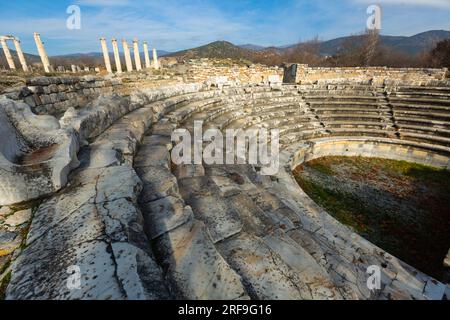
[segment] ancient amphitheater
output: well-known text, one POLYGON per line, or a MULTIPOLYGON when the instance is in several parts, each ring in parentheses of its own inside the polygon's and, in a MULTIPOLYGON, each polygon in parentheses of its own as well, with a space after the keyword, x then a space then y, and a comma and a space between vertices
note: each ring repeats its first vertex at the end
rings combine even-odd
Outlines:
POLYGON ((145 72, 115 76, 41 77, 28 79, 24 85, 6 89, 0 100, 0 203, 0 269, 6 299, 432 299, 443 300, 450 287, 410 266, 366 240, 333 218, 306 195, 294 180, 292 170, 303 162, 329 155, 362 156, 404 160, 450 169, 450 83, 444 70, 370 68, 366 69, 325 69, 296 66, 285 67, 284 84, 276 80, 284 75, 282 69, 259 67, 209 67, 203 62, 197 62, 183 75, 151 76, 145 72), (252 165, 175 165, 171 160, 172 132, 180 128, 192 129, 195 121, 202 121, 205 128, 231 129, 276 128, 280 133, 280 169, 276 175, 262 175, 260 167, 252 165), (370 290, 367 284, 369 266, 382 266, 381 289, 370 290), (76 268, 81 272, 81 287, 73 290, 67 281, 76 268))

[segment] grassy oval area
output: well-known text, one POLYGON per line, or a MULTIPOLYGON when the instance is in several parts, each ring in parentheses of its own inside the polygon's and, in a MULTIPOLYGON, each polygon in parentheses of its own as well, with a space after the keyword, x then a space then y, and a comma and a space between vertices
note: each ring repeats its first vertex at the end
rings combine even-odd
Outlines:
POLYGON ((440 169, 407 162, 373 158, 351 157, 324 157, 299 166, 294 172, 297 181, 304 191, 317 203, 343 224, 348 226, 373 243, 418 269, 442 281, 444 274, 443 262, 450 247, 450 172, 440 169))

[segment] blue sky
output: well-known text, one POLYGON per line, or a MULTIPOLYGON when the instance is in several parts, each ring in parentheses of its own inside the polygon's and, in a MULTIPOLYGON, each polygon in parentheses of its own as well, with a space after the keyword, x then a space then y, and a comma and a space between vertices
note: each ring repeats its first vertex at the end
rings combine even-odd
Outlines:
POLYGON ((159 49, 171 51, 194 47, 217 40, 226 40, 237 44, 252 43, 266 46, 291 44, 318 36, 323 40, 362 32, 366 25, 367 16, 366 9, 370 4, 379 3, 383 7, 382 33, 389 35, 411 35, 433 29, 450 30, 450 0, 288 0, 282 1, 270 0, 145 0, 0 0, 0 34, 11 34, 19 37, 26 52, 37 53, 31 34, 36 31, 41 33, 49 55, 72 53, 100 51, 100 45, 98 40, 101 36, 131 39, 136 36, 141 40, 147 40, 151 46, 159 49), (81 8, 81 30, 66 29, 67 7, 74 4, 81 8))

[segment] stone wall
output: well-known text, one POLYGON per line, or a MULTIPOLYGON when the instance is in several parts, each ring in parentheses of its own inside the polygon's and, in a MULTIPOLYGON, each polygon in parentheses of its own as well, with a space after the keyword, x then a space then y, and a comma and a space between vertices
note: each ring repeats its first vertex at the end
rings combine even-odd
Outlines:
POLYGON ((335 68, 309 67, 308 65, 296 64, 291 64, 285 66, 284 77, 284 82, 289 83, 310 84, 331 82, 335 83, 340 81, 347 82, 351 81, 356 82, 365 82, 372 81, 375 83, 381 84, 386 81, 395 82, 401 82, 404 84, 418 85, 427 84, 434 81, 440 81, 445 80, 448 69, 445 68, 441 69, 397 68, 377 67, 369 67, 365 68, 359 67, 335 68))
POLYGON ((41 114, 60 115, 71 107, 78 108, 85 106, 90 101, 104 93, 110 93, 114 92, 116 88, 122 86, 122 79, 113 77, 87 76, 81 77, 38 77, 27 79, 25 86, 21 86, 8 89, 4 93, 6 97, 15 100, 22 100, 29 105, 36 114, 41 114))
POLYGON ((228 59, 223 60, 200 59, 196 60, 190 60, 185 63, 186 70, 185 79, 186 82, 204 82, 215 77, 227 77, 229 81, 242 84, 248 84, 269 83, 269 77, 277 75, 282 79, 283 77, 283 69, 278 67, 271 67, 258 64, 253 64, 249 65, 242 63, 234 63, 228 59))
POLYGON ((431 147, 426 148, 419 143, 411 141, 400 141, 393 139, 366 137, 350 137, 342 138, 331 138, 317 139, 314 143, 306 144, 299 149, 294 155, 290 164, 292 170, 306 162, 316 159, 329 156, 366 157, 381 158, 402 161, 406 161, 444 169, 450 169, 450 157, 438 148, 434 149, 431 147))
POLYGON ((45 114, 59 116, 72 107, 76 109, 81 108, 101 94, 117 92, 127 94, 139 88, 166 85, 173 85, 179 83, 200 83, 225 85, 275 83, 274 79, 284 79, 285 83, 298 83, 302 84, 323 83, 365 83, 372 82, 376 84, 391 83, 398 83, 414 85, 433 84, 439 85, 443 83, 447 69, 403 69, 381 68, 315 68, 304 65, 295 64, 287 66, 283 69, 278 67, 272 67, 256 64, 247 64, 227 59, 195 59, 169 67, 156 74, 149 74, 145 72, 135 73, 125 73, 121 75, 107 76, 95 76, 89 75, 78 77, 38 77, 27 79, 24 84, 7 89, 2 93, 8 98, 15 100, 22 100, 31 107, 33 112, 39 115, 45 114))

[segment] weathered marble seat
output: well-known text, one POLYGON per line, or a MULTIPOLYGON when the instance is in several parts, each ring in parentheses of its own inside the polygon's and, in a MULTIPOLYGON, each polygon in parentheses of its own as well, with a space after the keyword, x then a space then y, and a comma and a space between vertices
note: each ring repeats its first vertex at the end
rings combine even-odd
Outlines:
POLYGON ((2 143, 0 143, 0 205, 9 205, 28 201, 52 194, 66 185, 69 172, 78 166, 77 153, 79 148, 76 134, 71 130, 61 130, 58 121, 51 116, 37 116, 32 113, 29 106, 25 104, 6 99, 0 99, 0 135, 2 143))

